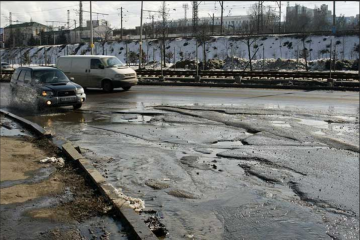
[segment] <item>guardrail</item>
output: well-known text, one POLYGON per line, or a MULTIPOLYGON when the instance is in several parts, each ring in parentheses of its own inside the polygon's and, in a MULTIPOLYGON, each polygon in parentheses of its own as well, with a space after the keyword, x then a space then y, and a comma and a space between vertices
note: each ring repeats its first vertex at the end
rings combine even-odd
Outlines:
MULTIPOLYGON (((329 79, 330 77, 329 72, 290 72, 268 71, 260 72, 254 71, 250 72, 242 71, 221 71, 217 70, 213 71, 207 71, 199 71, 198 76, 203 77, 244 77, 242 78, 248 77, 251 79, 256 77, 261 78, 286 78, 315 79, 329 79)), ((190 70, 147 70, 141 69, 143 70, 136 70, 138 76, 145 77, 154 76, 159 77, 157 76, 184 77, 193 77, 197 76, 196 71, 190 70)), ((359 80, 359 75, 353 73, 335 72, 331 72, 331 79, 342 80, 359 80)))

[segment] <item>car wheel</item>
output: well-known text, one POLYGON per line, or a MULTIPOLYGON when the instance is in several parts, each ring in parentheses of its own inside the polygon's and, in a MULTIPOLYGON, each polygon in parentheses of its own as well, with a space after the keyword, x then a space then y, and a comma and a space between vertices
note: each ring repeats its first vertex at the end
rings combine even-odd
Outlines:
POLYGON ((103 83, 103 91, 108 92, 112 92, 113 90, 113 86, 111 81, 107 80, 106 79, 103 83))
POLYGON ((73 108, 74 110, 79 109, 82 107, 82 103, 77 104, 73 105, 73 108))
POLYGON ((131 86, 127 86, 129 87, 123 87, 123 90, 126 91, 130 90, 131 86))

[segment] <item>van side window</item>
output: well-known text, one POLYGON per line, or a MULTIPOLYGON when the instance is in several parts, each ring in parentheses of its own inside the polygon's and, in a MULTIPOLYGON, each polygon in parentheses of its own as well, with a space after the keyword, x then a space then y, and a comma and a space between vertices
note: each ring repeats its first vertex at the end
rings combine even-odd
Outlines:
POLYGON ((11 81, 16 81, 18 78, 21 71, 21 69, 16 69, 14 73, 12 75, 11 81))
POLYGON ((28 72, 26 70, 22 70, 19 77, 18 76, 18 81, 21 82, 23 82, 25 77, 25 73, 28 72))
POLYGON ((25 75, 24 82, 26 83, 30 83, 31 81, 31 71, 29 70, 27 70, 25 75))
POLYGON ((98 59, 91 59, 91 69, 100 69, 100 67, 98 66, 103 65, 101 61, 98 59))

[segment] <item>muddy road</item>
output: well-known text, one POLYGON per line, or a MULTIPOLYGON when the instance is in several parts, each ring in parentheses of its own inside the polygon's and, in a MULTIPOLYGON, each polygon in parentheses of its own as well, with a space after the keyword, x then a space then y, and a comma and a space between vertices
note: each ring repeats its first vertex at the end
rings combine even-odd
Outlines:
MULTIPOLYGON (((80 146, 84 154, 104 176, 108 182, 121 189, 127 195, 144 199, 146 208, 156 210, 161 221, 169 231, 168 239, 359 239, 359 94, 355 92, 307 91, 281 90, 201 88, 183 87, 147 87, 137 86, 128 92, 118 91, 108 94, 93 90, 88 92, 88 100, 80 111, 66 108, 40 113, 29 112, 7 104, 6 98, 2 96, 2 107, 39 124, 60 138, 69 140, 80 146)), ((2 92, 6 92, 7 84, 1 84, 2 92)))
POLYGON ((74 240, 87 239, 129 239, 129 233, 119 220, 115 218, 111 206, 107 201, 85 178, 79 168, 69 162, 60 162, 52 163, 39 161, 50 156, 59 157, 57 148, 49 144, 47 140, 36 137, 15 122, 0 114, 0 136, 1 154, 0 163, 1 167, 0 182, 0 209, 1 213, 0 220, 0 239, 37 239, 42 240, 70 239, 74 240))

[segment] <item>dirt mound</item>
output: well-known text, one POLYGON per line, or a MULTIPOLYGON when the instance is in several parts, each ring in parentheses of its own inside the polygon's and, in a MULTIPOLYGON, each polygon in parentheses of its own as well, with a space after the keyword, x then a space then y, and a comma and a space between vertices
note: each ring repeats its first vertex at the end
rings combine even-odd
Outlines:
POLYGON ((177 68, 192 69, 196 69, 196 64, 195 60, 185 60, 181 61, 176 62, 176 64, 169 68, 177 68))

